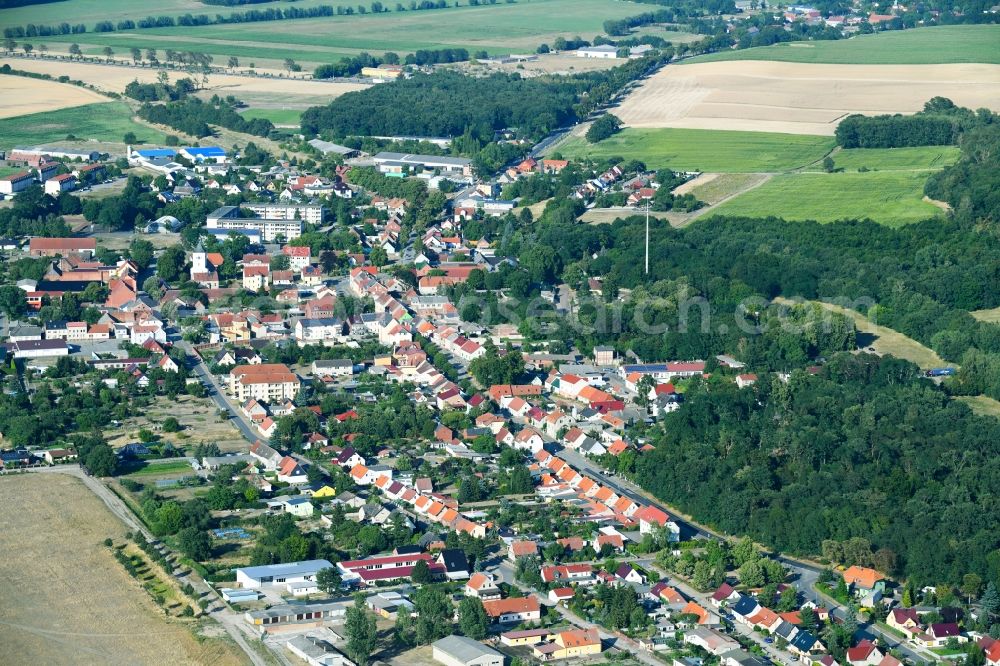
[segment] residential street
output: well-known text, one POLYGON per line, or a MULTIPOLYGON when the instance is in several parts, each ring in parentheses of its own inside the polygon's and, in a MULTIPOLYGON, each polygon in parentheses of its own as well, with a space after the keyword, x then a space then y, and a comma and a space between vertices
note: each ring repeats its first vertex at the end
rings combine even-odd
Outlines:
POLYGON ((178 340, 176 344, 185 351, 190 361, 193 372, 207 384, 208 397, 222 410, 228 412, 233 423, 248 442, 252 443, 258 439, 266 441, 267 437, 255 429, 238 407, 232 404, 226 395, 224 387, 220 386, 215 377, 190 344, 182 340, 178 340))

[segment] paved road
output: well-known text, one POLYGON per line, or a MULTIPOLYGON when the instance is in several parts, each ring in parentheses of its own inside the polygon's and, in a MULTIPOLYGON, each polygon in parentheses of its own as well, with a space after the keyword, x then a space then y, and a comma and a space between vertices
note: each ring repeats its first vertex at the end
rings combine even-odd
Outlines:
POLYGON ((616 632, 610 632, 603 627, 580 617, 561 604, 552 604, 546 597, 539 594, 533 589, 519 583, 515 580, 514 567, 505 557, 498 566, 495 572, 501 580, 519 589, 526 594, 535 594, 544 606, 560 614, 566 621, 575 626, 585 629, 597 629, 603 643, 608 647, 629 653, 637 659, 650 666, 663 666, 663 662, 656 657, 640 647, 637 642, 616 632))
MULTIPOLYGON (((108 508, 111 512, 133 531, 140 532, 150 543, 159 541, 135 516, 125 503, 98 479, 87 474, 77 465, 58 465, 60 466, 31 468, 31 473, 56 473, 69 475, 80 479, 108 508)), ((210 593, 213 599, 219 602, 209 609, 209 615, 219 623, 255 666, 268 666, 268 662, 262 658, 248 643, 241 616, 231 611, 219 598, 217 592, 205 582, 192 576, 190 571, 182 575, 176 576, 180 584, 190 583, 199 595, 210 593)))
POLYGON ((257 440, 268 440, 263 434, 256 430, 245 416, 227 397, 224 389, 218 382, 207 366, 189 343, 185 341, 177 341, 178 346, 184 349, 192 364, 192 370, 208 387, 209 396, 219 409, 229 413, 232 421, 245 439, 252 443, 257 440))

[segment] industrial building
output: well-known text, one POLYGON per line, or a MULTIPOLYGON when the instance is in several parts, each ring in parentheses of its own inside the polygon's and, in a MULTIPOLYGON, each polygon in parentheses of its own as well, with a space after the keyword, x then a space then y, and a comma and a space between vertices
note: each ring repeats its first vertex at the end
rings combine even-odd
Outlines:
POLYGON ((472 161, 465 158, 411 154, 392 152, 380 152, 374 156, 373 160, 381 173, 388 175, 403 175, 404 171, 423 170, 440 170, 440 172, 468 176, 472 173, 472 161))
POLYGON ((320 570, 334 567, 329 561, 321 559, 279 564, 240 568, 236 569, 236 581, 242 588, 257 589, 264 585, 277 584, 283 584, 315 580, 315 576, 320 570))

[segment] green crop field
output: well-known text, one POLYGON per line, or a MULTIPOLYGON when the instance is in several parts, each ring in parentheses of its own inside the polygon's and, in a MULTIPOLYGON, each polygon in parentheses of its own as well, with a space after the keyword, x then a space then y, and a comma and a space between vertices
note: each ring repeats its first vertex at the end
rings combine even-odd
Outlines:
POLYGON ((116 143, 121 143, 126 132, 134 132, 140 142, 158 143, 164 140, 163 134, 143 125, 134 122, 129 107, 120 101, 79 106, 71 108, 4 119, 0 119, 0 148, 9 149, 17 145, 61 142, 71 135, 77 139, 116 143))
POLYGON ((592 157, 605 159, 612 156, 643 161, 650 169, 668 168, 678 171, 728 172, 777 172, 800 168, 822 159, 835 146, 833 137, 756 132, 681 129, 632 129, 628 128, 601 143, 589 144, 584 137, 570 136, 549 150, 570 158, 592 157))
MULTIPOLYGON (((960 154, 958 146, 928 146, 926 147, 917 147, 882 149, 844 149, 832 155, 836 168, 846 171, 856 171, 862 168, 881 171, 904 171, 937 170, 956 162, 960 154)), ((821 170, 820 165, 816 165, 810 170, 821 170)))
POLYGON ((881 172, 855 173, 802 173, 777 175, 766 183, 720 205, 713 214, 757 217, 776 216, 792 221, 811 220, 831 222, 841 219, 866 218, 891 226, 898 226, 941 215, 941 211, 933 205, 922 201, 927 172, 881 172))
POLYGON ((276 125, 293 125, 298 126, 301 118, 302 110, 286 109, 275 109, 251 108, 241 112, 241 115, 249 119, 254 119, 261 118, 269 120, 276 125))
MULTIPOLYGON (((630 3, 601 0, 519 0, 514 4, 465 6, 440 10, 411 11, 264 22, 153 29, 50 37, 44 38, 49 47, 77 42, 86 53, 98 54, 105 45, 123 51, 133 47, 200 51, 218 56, 234 55, 247 62, 291 58, 304 63, 330 62, 346 55, 367 51, 378 54, 388 51, 404 54, 420 49, 461 48, 499 53, 534 50, 542 42, 552 42, 557 36, 590 38, 602 32, 603 21, 637 14, 647 8, 630 3)), ((70 0, 60 4, 60 14, 67 7, 86 4, 92 7, 92 21, 83 20, 90 29, 93 21, 117 15, 107 8, 99 17, 94 3, 87 0, 70 0)), ((7 12, 0 20, 0 27, 27 22, 21 12, 7 12)), ((206 7, 205 14, 228 13, 229 8, 206 7)), ((140 15, 164 13, 144 6, 140 15)), ((309 1, 296 6, 338 3, 309 1)), ((160 2, 177 7, 181 2, 160 2)), ((191 12, 190 3, 184 2, 185 9, 191 12)), ((112 5, 125 0, 110 0, 112 5)), ((382 3, 391 8, 395 3, 382 3)))
POLYGON ((937 26, 856 36, 850 39, 834 41, 794 42, 765 47, 727 51, 689 59, 684 63, 730 60, 758 60, 837 64, 915 64, 982 63, 1000 64, 1000 25, 961 25, 957 26, 937 26))

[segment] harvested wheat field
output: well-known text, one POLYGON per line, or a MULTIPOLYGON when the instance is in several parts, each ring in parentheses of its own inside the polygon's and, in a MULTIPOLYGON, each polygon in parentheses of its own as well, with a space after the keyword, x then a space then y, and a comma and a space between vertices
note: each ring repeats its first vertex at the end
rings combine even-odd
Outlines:
MULTIPOLYGON (((261 101, 269 100, 287 102, 290 97, 303 104, 321 104, 350 91, 365 89, 367 85, 303 79, 271 78, 234 74, 211 74, 208 78, 207 92, 223 96, 233 95, 241 99, 251 98, 261 101)), ((44 59, 0 58, 0 65, 7 64, 16 69, 47 74, 56 77, 64 75, 76 80, 80 80, 106 91, 121 93, 127 84, 135 80, 142 82, 155 82, 160 69, 116 65, 111 65, 44 59)), ((169 71, 171 81, 188 76, 185 72, 169 71)))
POLYGON ((79 479, 58 473, 34 474, 0 477, 0 503, 6 507, 4 527, 0 532, 0 581, 0 645, 4 646, 5 664, 236 664, 242 661, 230 645, 217 639, 196 640, 185 623, 167 621, 145 591, 125 571, 102 542, 108 536, 121 543, 126 528, 79 479))
POLYGON ((832 135, 840 119, 849 114, 911 113, 920 110, 925 102, 935 96, 947 97, 963 107, 1000 109, 1000 66, 984 64, 910 65, 838 65, 759 61, 701 63, 663 68, 628 97, 615 113, 630 127, 748 130, 803 134, 832 135))
POLYGON ((0 75, 0 118, 9 118, 23 115, 56 110, 101 102, 109 102, 108 98, 86 89, 77 86, 50 81, 7 75, 0 75))

